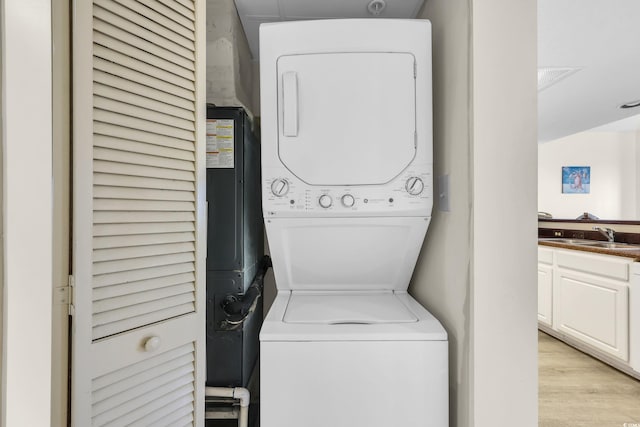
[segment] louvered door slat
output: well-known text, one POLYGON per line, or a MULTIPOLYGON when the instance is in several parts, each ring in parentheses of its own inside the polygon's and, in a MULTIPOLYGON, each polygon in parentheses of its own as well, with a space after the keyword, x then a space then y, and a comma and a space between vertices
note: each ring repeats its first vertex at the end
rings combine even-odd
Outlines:
MULTIPOLYGON (((195 8, 193 0, 173 0, 185 7, 191 11, 195 11, 195 8)), ((164 0, 159 0, 162 1, 164 0)))
POLYGON ((99 84, 109 87, 114 88, 133 95, 137 95, 144 99, 152 99, 160 102, 168 108, 173 107, 193 113, 193 103, 183 98, 167 92, 156 89, 134 81, 125 79, 97 69, 94 72, 94 88, 99 84))
POLYGON ((122 5, 139 14, 148 17, 153 21, 166 28, 179 34, 188 40, 195 41, 193 31, 186 28, 180 25, 175 25, 176 22, 168 18, 164 15, 147 6, 146 6, 135 0, 115 0, 118 4, 122 5))
POLYGON ((195 211, 195 205, 190 202, 151 201, 129 200, 107 199, 96 199, 94 203, 94 208, 97 210, 114 211, 119 210, 150 211, 195 211))
POLYGON ((168 70, 157 65, 158 61, 149 60, 149 63, 142 61, 145 59, 138 57, 124 56, 119 52, 112 49, 97 45, 94 51, 94 56, 108 61, 112 61, 116 58, 120 58, 120 64, 127 68, 158 79, 162 80, 180 87, 187 90, 192 91, 194 88, 191 80, 173 72, 173 70, 168 70))
MULTIPOLYGON (((97 42, 94 47, 94 55, 96 60, 109 61, 119 55, 117 63, 125 69, 135 71, 147 76, 155 78, 159 82, 163 82, 162 77, 171 74, 185 78, 183 69, 189 72, 193 71, 189 60, 183 56, 142 39, 131 40, 127 35, 126 31, 111 26, 105 22, 97 21, 95 36, 97 42), (139 58, 132 55, 139 50, 147 52, 141 56, 140 61, 132 61, 132 58, 139 58), (164 63, 174 64, 167 67, 158 67, 164 63), (158 66, 155 70, 152 65, 158 66)), ((97 64, 99 69, 105 71, 104 64, 97 64)), ((156 85, 149 84, 149 86, 155 87, 156 85)), ((179 80, 184 85, 184 80, 179 80)), ((173 84, 176 81, 168 81, 173 84)))
MULTIPOLYGON (((146 305, 138 305, 134 308, 128 311, 122 310, 118 314, 120 318, 116 320, 114 315, 110 318, 101 318, 93 321, 92 325, 95 336, 102 338, 107 337, 130 330, 190 313, 194 311, 195 307, 193 302, 180 305, 173 305, 153 311, 153 309, 161 305, 149 303, 146 305), (131 313, 131 317, 124 317, 127 313, 131 313), (140 310, 149 310, 148 312, 140 310), (141 312, 145 314, 137 314, 141 312)), ((166 304, 173 304, 176 302, 172 300, 166 304)))
POLYGON ((179 190, 186 191, 193 191, 193 183, 188 181, 182 181, 144 177, 135 176, 119 175, 103 173, 96 173, 94 176, 94 183, 97 185, 110 185, 118 187, 148 188, 159 189, 179 190))
MULTIPOLYGON (((182 36, 179 32, 173 31, 171 27, 167 27, 155 21, 149 17, 140 14, 128 8, 123 6, 118 1, 104 0, 94 0, 94 4, 98 5, 116 16, 120 17, 129 22, 147 30, 154 34, 162 37, 166 40, 179 45, 191 51, 195 51, 195 44, 192 38, 182 36)), ((95 16, 100 16, 97 10, 95 16)))
POLYGON ((132 328, 138 327, 160 319, 166 319, 193 311, 194 307, 195 297, 193 293, 185 293, 177 295, 114 309, 94 314, 93 326, 96 331, 100 331, 101 336, 108 336, 127 327, 132 328))
POLYGON ((93 278, 93 283, 95 288, 116 285, 129 282, 161 278, 165 276, 174 275, 184 273, 189 273, 195 271, 194 268, 193 263, 189 262, 182 263, 138 270, 129 271, 98 275, 93 278))
POLYGON ((192 132, 194 128, 193 122, 188 120, 183 119, 167 114, 129 104, 112 99, 99 96, 94 97, 94 108, 109 111, 155 123, 185 130, 192 132))
POLYGON ((115 124, 121 126, 139 129, 143 130, 147 132, 186 140, 193 139, 193 132, 174 127, 149 120, 126 115, 100 109, 94 109, 94 116, 97 121, 105 122, 115 124))
MULTIPOLYGON (((188 344, 171 350, 160 353, 145 361, 125 366, 119 369, 97 377, 92 380, 92 393, 104 388, 110 386, 119 382, 166 363, 175 359, 180 359, 186 355, 190 355, 193 357, 194 348, 192 344, 188 344)), ((100 400, 94 398, 94 402, 100 400)))
POLYGON ((128 318, 137 317, 144 313, 151 313, 175 308, 195 301, 195 297, 192 292, 171 288, 167 288, 160 290, 156 290, 138 294, 134 294, 128 299, 123 298, 94 302, 93 307, 96 311, 94 318, 94 325, 99 325, 103 326, 114 322, 118 322, 128 318), (135 300, 145 302, 130 303, 135 300), (161 294, 167 294, 164 296, 157 296, 161 294))
POLYGON ((147 133, 136 129, 124 128, 109 123, 95 122, 94 125, 94 129, 95 135, 106 136, 139 142, 191 152, 193 152, 193 145, 189 141, 177 139, 156 134, 147 133))
POLYGON ((156 212, 144 211, 126 212, 96 211, 94 214, 94 224, 130 223, 142 223, 165 222, 186 222, 195 220, 195 216, 193 212, 156 212))
POLYGON ((117 425, 126 425, 139 420, 154 411, 149 409, 154 407, 158 409, 166 405, 173 405, 177 409, 193 403, 193 381, 194 367, 193 346, 184 346, 174 350, 154 357, 142 363, 135 364, 132 369, 125 369, 111 373, 94 380, 92 387, 92 425, 96 426, 117 425), (122 382, 128 380, 126 387, 122 387, 122 382), (173 398, 168 401, 167 397, 173 398))
POLYGON ((95 299, 93 305, 93 309, 95 313, 100 313, 142 303, 146 301, 153 301, 188 293, 192 293, 192 286, 188 283, 183 283, 183 284, 160 288, 142 292, 133 293, 119 297, 114 297, 102 299, 95 299))
MULTIPOLYGON (((183 160, 193 165, 194 157, 193 152, 170 148, 113 137, 101 135, 95 135, 95 146, 122 152, 148 155, 176 160, 183 160)), ((193 166, 180 168, 186 170, 193 170, 193 166)))
POLYGON ((94 289, 94 299, 96 301, 108 298, 112 298, 149 290, 160 289, 178 284, 188 283, 194 280, 194 276, 193 273, 186 273, 168 276, 148 280, 144 280, 109 286, 97 288, 94 289))
POLYGON ((156 200, 179 201, 194 201, 194 196, 192 192, 184 191, 149 189, 132 188, 122 187, 101 186, 95 185, 95 197, 103 199, 119 199, 142 200, 156 200))
POLYGON ((139 84, 148 86, 160 91, 168 93, 184 99, 188 101, 194 101, 194 96, 193 92, 181 87, 176 86, 157 78, 145 74, 137 70, 131 69, 117 63, 114 63, 98 57, 95 57, 93 63, 94 69, 126 79, 139 84))
POLYGON ((138 379, 138 384, 134 383, 134 387, 122 390, 118 393, 105 398, 99 398, 100 393, 96 393, 95 397, 101 403, 94 405, 94 413, 98 415, 111 410, 126 403, 149 393, 157 389, 161 389, 168 384, 175 387, 175 382, 183 380, 180 385, 185 385, 185 380, 190 377, 184 375, 192 372, 192 362, 185 365, 187 366, 180 366, 176 368, 166 368, 158 373, 157 371, 150 379, 138 379))
POLYGON ((94 169, 97 172, 150 178, 159 178, 169 180, 178 180, 190 182, 193 182, 194 176, 192 172, 173 169, 166 169, 155 167, 112 162, 108 161, 95 160, 93 163, 94 169))
MULTIPOLYGON (((162 48, 181 56, 191 61, 195 60, 193 49, 184 47, 177 43, 151 31, 116 14, 108 10, 101 7, 94 7, 94 17, 95 15, 94 28, 98 31, 104 31, 106 26, 110 26, 124 31, 130 33, 138 34, 137 39, 142 39, 162 48)), ((111 0, 95 0, 112 4, 117 4, 111 0)))
MULTIPOLYGON (((97 160, 102 160, 119 163, 123 163, 164 168, 173 170, 194 171, 194 166, 193 161, 183 160, 153 154, 139 153, 134 153, 117 149, 104 148, 97 146, 94 149, 94 158, 97 160)), ((162 153, 163 149, 158 151, 162 153)))
POLYGON ((101 236, 93 237, 93 246, 96 249, 115 248, 123 248, 133 246, 140 246, 179 242, 186 242, 195 241, 195 234, 192 232, 184 232, 182 233, 173 233, 141 235, 117 236, 101 236))
POLYGON ((145 63, 185 79, 189 81, 193 81, 194 71, 180 65, 157 56, 132 45, 127 44, 104 33, 97 32, 93 35, 96 43, 94 51, 94 55, 100 58, 107 59, 112 58, 117 54, 125 55, 130 58, 136 58, 145 63))
POLYGON ((178 24, 184 28, 192 32, 194 31, 194 27, 193 20, 189 19, 183 15, 175 13, 172 9, 159 2, 158 0, 136 0, 142 4, 165 17, 171 21, 178 24))
POLYGON ((96 262, 94 266, 94 274, 97 275, 135 270, 166 265, 173 263, 189 262, 194 260, 193 253, 181 253, 179 254, 165 255, 140 258, 133 258, 124 260, 96 262))
POLYGON ((192 415, 191 401, 186 398, 172 403, 156 411, 148 416, 143 420, 137 421, 131 424, 131 427, 146 427, 151 425, 155 427, 170 426, 176 426, 191 425, 193 420, 192 415))
POLYGON ((194 9, 193 2, 186 0, 157 0, 161 3, 167 6, 177 12, 181 14, 189 19, 193 19, 194 13, 194 9))
POLYGON ((170 416, 163 419, 158 423, 157 427, 181 427, 192 426, 193 418, 191 414, 186 416, 178 417, 175 413, 170 416))
POLYGON ((205 139, 206 133, 205 64, 205 0, 73 0, 73 87, 74 249, 72 403, 71 427, 105 426, 204 427, 205 253, 205 139))
POLYGON ((194 196, 192 192, 184 191, 147 189, 120 187, 101 186, 95 185, 95 197, 103 199, 155 200, 178 201, 194 201, 194 196))
POLYGON ((94 259, 96 262, 138 258, 147 256, 164 255, 178 253, 191 252, 195 250, 195 245, 191 242, 185 242, 181 243, 174 243, 158 245, 152 245, 141 247, 133 247, 110 249, 106 249, 96 250, 94 254, 94 259))
MULTIPOLYGON (((154 312, 175 307, 192 302, 196 299, 190 290, 184 290, 185 286, 178 286, 155 290, 124 297, 98 301, 93 303, 93 308, 96 314, 94 318, 95 325, 104 325, 112 322, 139 315, 146 312, 154 312)), ((190 284, 186 284, 187 289, 190 284)))
MULTIPOLYGON (((149 425, 146 421, 149 417, 153 417, 154 412, 160 409, 170 402, 191 395, 194 389, 192 385, 185 385, 162 395, 158 396, 161 392, 166 392, 166 389, 159 389, 148 396, 141 397, 131 402, 125 404, 123 409, 128 409, 133 406, 138 405, 136 409, 122 415, 112 424, 103 424, 107 427, 123 427, 128 426, 135 421, 144 425, 149 425), (149 397, 155 399, 149 401, 149 397)), ((95 422, 100 422, 102 417, 98 416, 95 422)), ((173 387, 173 384, 168 385, 173 387)))
POLYGON ((194 231, 193 222, 177 222, 173 223, 156 223, 106 224, 94 225, 94 236, 119 236, 130 235, 153 234, 158 234, 184 232, 194 231))
POLYGON ((108 408, 109 403, 111 407, 126 401, 124 393, 127 393, 129 398, 134 398, 136 387, 140 387, 140 384, 149 384, 149 382, 158 382, 159 378, 163 378, 165 374, 183 370, 190 371, 194 360, 192 352, 158 365, 157 365, 131 376, 126 377, 121 380, 99 389, 95 389, 92 395, 94 400, 101 403, 103 408, 108 408), (116 398, 112 401, 104 402, 108 399, 112 399, 116 398))
POLYGON ((159 101, 134 93, 98 83, 95 83, 93 89, 95 94, 107 98, 116 99, 129 104, 149 110, 159 112, 183 119, 193 121, 194 117, 193 112, 191 111, 170 105, 164 102, 159 101))

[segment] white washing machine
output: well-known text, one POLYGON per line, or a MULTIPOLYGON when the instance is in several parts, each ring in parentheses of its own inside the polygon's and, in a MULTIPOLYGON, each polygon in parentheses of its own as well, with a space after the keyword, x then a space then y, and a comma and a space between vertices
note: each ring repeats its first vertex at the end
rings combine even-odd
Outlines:
POLYGON ((261 427, 444 427, 448 425, 448 337, 442 325, 406 292, 430 221, 433 198, 432 181, 431 40, 430 22, 422 20, 367 20, 325 20, 267 24, 260 27, 263 211, 278 293, 260 332, 261 366, 261 427))

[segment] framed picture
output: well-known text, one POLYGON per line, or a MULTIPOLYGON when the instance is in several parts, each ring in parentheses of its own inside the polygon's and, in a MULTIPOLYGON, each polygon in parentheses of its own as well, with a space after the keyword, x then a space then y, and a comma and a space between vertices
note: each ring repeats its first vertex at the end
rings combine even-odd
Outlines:
POLYGON ((586 194, 590 193, 590 166, 562 166, 562 193, 573 194, 586 194))

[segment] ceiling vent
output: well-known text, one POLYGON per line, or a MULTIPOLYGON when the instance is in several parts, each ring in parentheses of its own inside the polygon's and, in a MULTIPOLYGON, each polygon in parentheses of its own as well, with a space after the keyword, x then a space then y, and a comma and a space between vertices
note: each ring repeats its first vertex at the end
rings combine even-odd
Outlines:
POLYGON ((538 70, 538 90, 539 92, 557 83, 573 74, 582 68, 576 67, 539 67, 538 70))
POLYGON ((390 18, 394 19, 407 18, 415 18, 423 4, 425 0, 235 0, 236 7, 249 44, 254 61, 259 59, 259 25, 263 23, 283 21, 320 19, 353 18, 390 18))

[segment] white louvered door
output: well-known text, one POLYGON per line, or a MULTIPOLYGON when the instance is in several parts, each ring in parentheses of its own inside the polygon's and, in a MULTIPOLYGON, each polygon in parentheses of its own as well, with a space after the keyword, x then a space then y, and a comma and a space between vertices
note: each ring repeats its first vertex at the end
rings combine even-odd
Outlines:
POLYGON ((205 338, 205 199, 204 138, 205 0, 75 0, 73 23, 73 230, 72 425, 76 427, 103 426, 204 426, 205 338))

